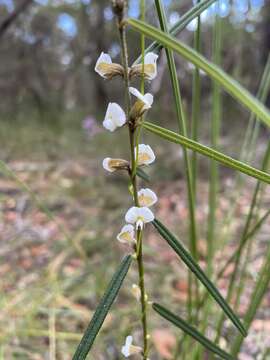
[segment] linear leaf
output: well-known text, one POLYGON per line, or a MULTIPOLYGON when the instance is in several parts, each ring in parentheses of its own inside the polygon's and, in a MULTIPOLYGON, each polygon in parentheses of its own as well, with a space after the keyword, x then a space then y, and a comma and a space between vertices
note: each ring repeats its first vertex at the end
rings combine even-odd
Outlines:
MULTIPOLYGON (((175 36, 183 30, 185 29, 188 24, 210 6, 218 0, 204 0, 198 3, 188 11, 169 29, 169 33, 174 36, 175 36)), ((145 53, 152 52, 158 52, 164 47, 157 42, 157 41, 154 41, 145 51, 145 53)), ((141 63, 142 59, 140 55, 135 62, 135 64, 141 63)))
POLYGON ((137 167, 136 171, 136 175, 142 179, 147 182, 150 182, 150 176, 143 170, 139 167, 137 167))
POLYGON ((159 304, 155 303, 152 306, 155 311, 164 318, 175 325, 177 327, 184 331, 184 332, 192 337, 200 343, 207 349, 213 353, 220 356, 222 359, 229 360, 233 360, 234 358, 229 354, 224 351, 203 335, 199 332, 195 328, 191 326, 185 321, 168 310, 159 304))
POLYGON ((218 151, 206 146, 199 143, 195 141, 169 130, 148 122, 144 122, 143 127, 153 133, 158 135, 163 138, 167 140, 175 143, 180 144, 190 149, 199 153, 215 160, 225 165, 248 175, 269 184, 270 182, 270 176, 268 173, 264 172, 244 163, 244 162, 237 160, 218 151))
POLYGON ((89 352, 100 329, 120 289, 124 279, 129 269, 132 259, 131 255, 127 255, 122 261, 119 267, 112 278, 110 283, 106 290, 102 299, 98 305, 94 314, 79 344, 73 357, 73 360, 84 360, 89 352))
POLYGON ((219 291, 215 286, 208 278, 203 271, 185 248, 180 242, 159 220, 155 219, 152 223, 159 233, 168 243, 172 248, 179 256, 186 265, 195 275, 199 280, 206 288, 211 295, 219 305, 228 317, 243 336, 246 336, 247 334, 245 329, 238 317, 236 316, 231 308, 221 295, 219 291))
POLYGON ((154 27, 136 19, 128 19, 127 22, 133 29, 157 41, 165 47, 175 51, 189 61, 209 75, 212 79, 216 81, 229 93, 244 105, 269 127, 270 125, 270 114, 268 109, 242 86, 219 67, 212 63, 188 46, 179 41, 170 35, 169 35, 154 27))

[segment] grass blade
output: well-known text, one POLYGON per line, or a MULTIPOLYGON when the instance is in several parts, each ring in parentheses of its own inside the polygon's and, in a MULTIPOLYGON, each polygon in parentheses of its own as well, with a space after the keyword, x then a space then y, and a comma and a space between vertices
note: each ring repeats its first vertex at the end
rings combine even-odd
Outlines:
POLYGON ((270 127, 270 114, 268 109, 242 86, 230 76, 224 72, 224 71, 188 46, 179 41, 173 37, 146 23, 136 19, 128 19, 127 22, 134 30, 144 34, 150 38, 156 40, 165 47, 171 49, 179 54, 209 75, 214 80, 218 83, 237 100, 244 105, 269 127, 270 127))
POLYGON ((167 140, 175 143, 180 144, 190 149, 208 157, 217 161, 227 166, 244 173, 252 177, 262 181, 269 184, 270 182, 270 176, 268 173, 264 172, 242 162, 213 149, 174 132, 169 130, 153 124, 154 123, 145 122, 142 126, 151 132, 167 140))
POLYGON ((89 352, 100 329, 120 289, 124 279, 129 269, 132 259, 131 255, 127 255, 122 261, 119 267, 112 278, 110 283, 106 290, 102 299, 97 307, 95 312, 79 344, 73 357, 73 360, 84 360, 89 352))
MULTIPOLYGON (((203 0, 197 4, 188 11, 169 29, 169 33, 174 36, 175 36, 183 30, 185 29, 188 24, 210 6, 218 0, 203 0)), ((145 51, 145 53, 152 52, 158 52, 164 47, 161 45, 156 41, 153 42, 153 43, 149 45, 145 51)), ((136 59, 135 64, 137 64, 141 63, 142 57, 141 59, 141 56, 136 59)))
POLYGON ((235 326, 243 336, 247 335, 246 331, 238 317, 234 313, 228 304, 224 299, 218 290, 205 274, 189 253, 179 241, 159 220, 155 219, 152 223, 153 225, 164 239, 165 239, 172 248, 179 256, 186 265, 195 275, 198 279, 205 287, 222 309, 235 326))
POLYGON ((224 351, 212 342, 205 337, 201 333, 197 331, 197 329, 191 326, 186 322, 182 319, 171 312, 159 304, 155 303, 152 306, 155 311, 164 318, 175 325, 175 326, 179 328, 196 340, 201 344, 207 349, 213 353, 219 356, 223 359, 228 360, 233 360, 234 358, 229 354, 224 351))

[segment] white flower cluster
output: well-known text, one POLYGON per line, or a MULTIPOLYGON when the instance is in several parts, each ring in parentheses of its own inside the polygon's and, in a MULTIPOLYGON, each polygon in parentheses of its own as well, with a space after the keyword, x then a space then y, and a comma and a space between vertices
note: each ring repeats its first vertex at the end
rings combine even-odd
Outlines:
MULTIPOLYGON (((150 208, 156 203, 158 199, 155 193, 150 188, 143 188, 138 191, 136 206, 131 207, 126 213, 125 220, 127 224, 123 226, 120 232, 117 236, 117 240, 136 249, 136 231, 142 230, 145 224, 154 220, 154 215, 150 208)), ((135 121, 135 127, 137 118, 141 118, 144 113, 151 108, 153 101, 153 95, 149 93, 143 94, 134 87, 129 87, 130 94, 134 95, 137 99, 130 111, 128 118, 123 109, 115 102, 109 103, 107 109, 103 123, 104 128, 112 132, 121 127, 128 122, 135 121)), ((158 56, 152 52, 145 55, 144 64, 133 65, 129 70, 129 77, 142 76, 142 72, 147 80, 151 80, 155 78, 157 73, 157 68, 156 64, 158 56)), ((105 79, 110 79, 116 75, 123 75, 123 69, 121 65, 112 63, 111 56, 102 52, 96 63, 95 71, 105 79)), ((134 148, 134 157, 136 166, 144 166, 152 164, 155 160, 155 154, 149 145, 140 144, 134 148)), ((103 167, 106 171, 111 172, 124 169, 131 172, 130 165, 126 160, 120 159, 115 159, 107 157, 103 161, 103 167)), ((132 336, 127 336, 125 344, 122 348, 122 354, 126 357, 138 353, 142 353, 142 348, 132 345, 132 336)), ((133 284, 131 292, 139 302, 141 298, 141 291, 137 284, 133 284)))

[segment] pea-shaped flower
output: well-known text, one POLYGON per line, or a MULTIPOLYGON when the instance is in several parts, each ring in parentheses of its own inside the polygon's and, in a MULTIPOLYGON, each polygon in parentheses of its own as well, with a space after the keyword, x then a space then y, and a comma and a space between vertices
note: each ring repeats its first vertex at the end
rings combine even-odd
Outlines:
POLYGON ((143 72, 143 68, 144 70, 144 75, 147 80, 152 80, 156 77, 157 73, 157 63, 158 55, 152 52, 150 52, 145 55, 144 61, 144 65, 142 64, 133 64, 130 70, 130 77, 135 76, 142 76, 143 72))
POLYGON ((157 202, 158 199, 156 194, 151 189, 147 188, 143 189, 141 189, 138 193, 138 197, 139 205, 143 207, 149 207, 153 205, 157 202))
POLYGON ((154 215, 150 209, 146 207, 139 207, 133 206, 135 207, 131 207, 127 212, 125 216, 125 219, 127 223, 136 224, 136 228, 139 229, 139 228, 142 229, 145 223, 148 223, 154 220, 154 215))
POLYGON ((124 72, 123 68, 120 64, 114 63, 113 63, 111 58, 109 54, 102 52, 97 61, 95 67, 95 71, 101 76, 106 79, 110 79, 118 75, 123 76, 124 72))
POLYGON ((126 358, 134 354, 138 354, 142 353, 142 348, 137 346, 132 345, 133 339, 134 338, 130 335, 126 337, 125 345, 122 347, 121 351, 122 353, 126 358))
POLYGON ((128 225, 123 226, 120 232, 117 236, 117 240, 122 243, 125 243, 131 245, 134 243, 135 243, 135 233, 134 226, 130 224, 126 224, 128 225))
POLYGON ((138 99, 134 104, 131 109, 130 114, 130 118, 132 121, 136 121, 136 119, 140 118, 145 112, 151 108, 153 101, 153 95, 149 93, 143 94, 135 88, 133 87, 129 87, 129 92, 133 95, 138 99))
POLYGON ((112 132, 118 127, 119 127, 123 126, 126 122, 126 115, 123 109, 116 103, 109 103, 107 109, 103 123, 103 126, 108 130, 112 132))
POLYGON ((129 162, 123 159, 119 159, 107 157, 107 158, 104 159, 102 164, 104 169, 108 171, 109 172, 113 172, 117 170, 128 170, 129 168, 129 162))
POLYGON ((149 145, 141 144, 139 144, 138 147, 138 159, 137 156, 137 148, 134 149, 135 153, 135 157, 138 165, 148 165, 154 162, 155 160, 155 155, 152 149, 149 145))

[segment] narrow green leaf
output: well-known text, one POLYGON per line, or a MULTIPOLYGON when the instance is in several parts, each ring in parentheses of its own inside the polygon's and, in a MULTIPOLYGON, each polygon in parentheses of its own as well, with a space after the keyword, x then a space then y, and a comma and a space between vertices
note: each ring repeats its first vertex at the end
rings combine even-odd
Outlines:
POLYGON ((142 179, 147 182, 150 182, 150 177, 144 170, 139 167, 137 167, 136 171, 136 175, 142 179))
POLYGON ((168 243, 172 248, 179 256, 186 265, 195 275, 199 280, 206 288, 211 295, 219 305, 228 317, 243 336, 247 336, 246 331, 238 317, 234 313, 228 304, 224 299, 217 288, 215 286, 208 278, 203 271, 185 248, 179 241, 159 220, 155 219, 152 223, 157 230, 160 234, 168 243))
POLYGON ((143 125, 145 129, 146 129, 153 133, 158 135, 163 138, 167 140, 175 143, 180 144, 190 149, 208 157, 217 161, 225 165, 248 175, 269 184, 270 182, 270 175, 263 171, 257 169, 238 160, 232 158, 218 151, 197 142, 167 129, 161 127, 153 124, 154 123, 145 122, 143 125))
MULTIPOLYGON (((175 36, 183 30, 185 29, 188 24, 210 6, 218 0, 204 0, 198 3, 188 11, 169 29, 169 33, 174 36, 175 36)), ((149 52, 158 52, 164 47, 157 42, 155 41, 145 50, 145 54, 149 52)), ((141 63, 142 59, 140 55, 135 62, 135 64, 141 63)))
POLYGON ((94 314, 79 344, 73 357, 73 360, 84 360, 89 352, 100 329, 120 289, 124 279, 129 269, 132 259, 131 255, 127 255, 122 261, 119 267, 112 278, 110 283, 106 290, 102 299, 98 305, 94 314))
POLYGON ((187 322, 171 312, 161 305, 156 303, 155 302, 152 306, 155 311, 161 316, 179 328, 192 337, 205 347, 208 350, 226 360, 233 360, 234 358, 219 347, 209 340, 202 334, 196 329, 192 326, 190 326, 187 322))
POLYGON ((254 113, 269 127, 270 125, 270 114, 268 109, 242 86, 219 67, 212 63, 188 46, 179 41, 173 37, 146 23, 136 19, 128 19, 127 22, 133 29, 148 36, 148 37, 157 41, 165 47, 171 49, 179 54, 209 75, 214 80, 218 83, 229 93, 236 99, 254 113))
POLYGON ((184 331, 184 332, 192 337, 205 347, 207 349, 213 353, 219 356, 223 359, 228 360, 233 360, 234 358, 229 354, 224 351, 203 335, 199 332, 195 328, 191 326, 185 321, 168 310, 159 304, 155 303, 152 306, 155 311, 164 318, 175 325, 177 327, 184 331))

